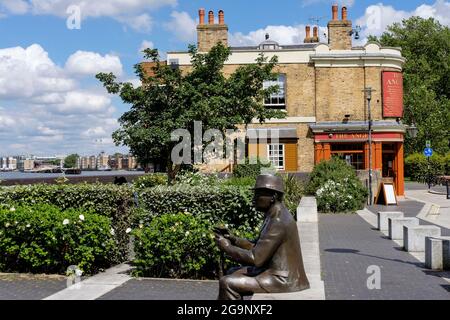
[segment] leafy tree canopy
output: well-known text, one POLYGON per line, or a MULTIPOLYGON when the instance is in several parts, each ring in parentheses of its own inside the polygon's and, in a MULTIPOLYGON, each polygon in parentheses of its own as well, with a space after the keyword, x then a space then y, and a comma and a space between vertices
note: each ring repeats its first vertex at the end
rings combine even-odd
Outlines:
POLYGON ((124 102, 131 105, 130 109, 119 118, 120 128, 112 134, 116 144, 128 146, 132 154, 136 156, 141 164, 145 165, 155 160, 166 164, 170 179, 174 178, 180 166, 174 164, 170 158, 172 149, 179 141, 171 141, 171 133, 177 129, 187 129, 193 137, 194 121, 202 121, 203 130, 217 129, 223 132, 228 129, 236 129, 238 124, 248 124, 255 118, 262 122, 269 118, 282 118, 286 115, 279 111, 268 109, 264 106, 264 99, 279 90, 276 85, 263 90, 263 81, 277 79, 273 69, 277 63, 277 57, 269 59, 263 55, 259 56, 255 63, 239 67, 227 77, 223 72, 224 63, 231 54, 231 50, 220 43, 205 54, 199 53, 194 45, 189 47, 192 65, 188 68, 173 67, 162 62, 156 49, 144 49, 144 57, 152 61, 153 65, 149 73, 142 64, 135 65, 135 72, 142 82, 141 86, 135 87, 130 83, 119 83, 114 74, 101 73, 96 76, 103 84, 109 93, 119 95, 124 102))
POLYGON ((368 40, 377 41, 384 46, 401 47, 403 56, 407 59, 404 68, 404 87, 405 109, 404 122, 410 124, 414 122, 419 130, 417 139, 406 137, 406 153, 422 152, 427 140, 431 140, 433 149, 437 152, 444 153, 449 152, 450 128, 450 29, 432 18, 428 19, 417 17, 411 17, 393 25, 379 38, 371 36, 368 40))
POLYGON ((75 168, 78 160, 79 156, 78 154, 72 154, 68 156, 64 159, 64 168, 75 168))

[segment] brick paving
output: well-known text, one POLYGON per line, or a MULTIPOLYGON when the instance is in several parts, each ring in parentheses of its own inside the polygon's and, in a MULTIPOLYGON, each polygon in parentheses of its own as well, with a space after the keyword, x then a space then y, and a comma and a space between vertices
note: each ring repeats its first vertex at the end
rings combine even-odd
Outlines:
POLYGON ((130 280, 121 286, 113 290, 98 298, 98 300, 216 300, 217 298, 219 286, 218 281, 194 281, 172 280, 164 280, 139 278, 130 280))
POLYGON ((0 277, 0 300, 40 300, 65 288, 66 288, 66 278, 64 277, 29 275, 3 274, 0 277))
POLYGON ((421 263, 408 253, 404 251, 394 242, 388 239, 374 228, 358 215, 320 215, 319 222, 319 230, 322 268, 322 274, 325 285, 326 299, 337 300, 397 300, 401 299, 412 300, 450 300, 450 283, 441 278, 438 274, 425 269, 421 263), (381 271, 381 290, 368 290, 367 285, 367 279, 371 275, 367 273, 367 268, 373 265, 379 266, 381 271))

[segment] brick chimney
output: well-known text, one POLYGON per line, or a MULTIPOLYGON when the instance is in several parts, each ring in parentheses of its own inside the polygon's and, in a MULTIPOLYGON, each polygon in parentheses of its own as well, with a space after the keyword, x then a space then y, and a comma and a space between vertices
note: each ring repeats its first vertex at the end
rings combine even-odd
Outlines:
POLYGON ((304 43, 311 43, 311 29, 309 25, 308 24, 305 28, 306 38, 305 36, 304 43))
POLYGON ((352 37, 351 33, 352 29, 352 21, 348 20, 347 15, 347 8, 345 7, 342 8, 342 20, 338 20, 338 5, 334 4, 332 8, 332 20, 328 24, 328 42, 331 50, 351 50, 352 46, 352 37))
POLYGON ((224 11, 220 10, 218 13, 218 24, 215 23, 214 15, 214 11, 209 11, 208 16, 208 24, 204 24, 205 18, 205 9, 199 9, 199 24, 197 27, 197 32, 198 48, 199 52, 208 52, 213 47, 221 41, 223 45, 228 46, 228 27, 225 23, 224 11))
POLYGON ((318 26, 314 26, 313 31, 313 33, 312 42, 315 43, 319 42, 319 39, 318 26))

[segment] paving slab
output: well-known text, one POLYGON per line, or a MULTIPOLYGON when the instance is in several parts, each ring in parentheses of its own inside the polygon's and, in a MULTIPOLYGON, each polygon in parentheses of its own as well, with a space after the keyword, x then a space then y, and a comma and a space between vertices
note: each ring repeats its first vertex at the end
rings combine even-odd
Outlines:
POLYGON ((0 274, 0 300, 39 300, 66 288, 66 277, 62 276, 43 275, 23 274, 17 274, 12 273, 8 274, 0 274))
MULTIPOLYGON (((319 227, 322 273, 325 284, 326 300, 337 300, 450 300, 450 283, 441 277, 440 273, 431 272, 425 268, 424 264, 405 251, 395 242, 390 240, 382 233, 376 230, 374 226, 358 215, 341 215, 320 215, 319 220, 319 227), (369 279, 373 274, 371 270, 374 266, 379 268, 381 289, 369 289, 367 284, 369 279)), ((376 216, 372 214, 374 221, 376 216)))
POLYGON ((98 300, 216 300, 219 290, 219 285, 218 281, 205 281, 179 280, 144 278, 137 278, 128 281, 120 286, 98 298, 98 300))

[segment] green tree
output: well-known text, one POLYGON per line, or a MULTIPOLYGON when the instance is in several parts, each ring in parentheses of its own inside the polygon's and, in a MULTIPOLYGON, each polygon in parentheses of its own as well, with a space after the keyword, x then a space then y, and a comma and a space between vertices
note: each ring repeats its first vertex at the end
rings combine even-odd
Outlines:
POLYGON ((77 154, 72 154, 68 156, 64 159, 64 168, 75 168, 77 164, 77 159, 78 161, 79 155, 77 154))
POLYGON ((135 72, 143 84, 136 88, 130 83, 117 83, 115 75, 102 73, 96 76, 110 93, 119 95, 124 102, 132 107, 120 117, 119 122, 121 127, 112 134, 116 144, 128 146, 131 152, 138 160, 144 166, 155 160, 166 164, 170 182, 174 179, 181 166, 173 163, 171 157, 172 148, 180 142, 171 140, 171 133, 177 129, 187 129, 193 137, 194 121, 202 121, 203 130, 217 129, 224 133, 228 129, 236 129, 238 124, 248 124, 255 118, 262 122, 269 118, 280 118, 285 117, 284 113, 266 108, 263 103, 265 98, 279 90, 278 85, 263 90, 263 81, 277 79, 273 69, 278 61, 276 57, 269 60, 261 54, 254 63, 240 67, 227 78, 223 73, 223 66, 231 53, 230 49, 220 43, 205 54, 199 53, 194 45, 189 47, 192 65, 188 73, 161 62, 156 49, 144 49, 144 57, 154 63, 151 74, 144 72, 142 64, 135 65, 135 72))
POLYGON ((450 29, 432 18, 428 19, 417 17, 411 17, 388 27, 387 31, 379 38, 370 36, 368 40, 377 41, 384 46, 401 47, 403 56, 407 59, 404 68, 404 89, 405 107, 404 122, 410 124, 414 122, 420 130, 416 139, 406 138, 406 154, 411 154, 415 152, 422 152, 427 139, 432 141, 432 146, 436 152, 444 154, 449 151, 450 129, 450 34, 450 29))

